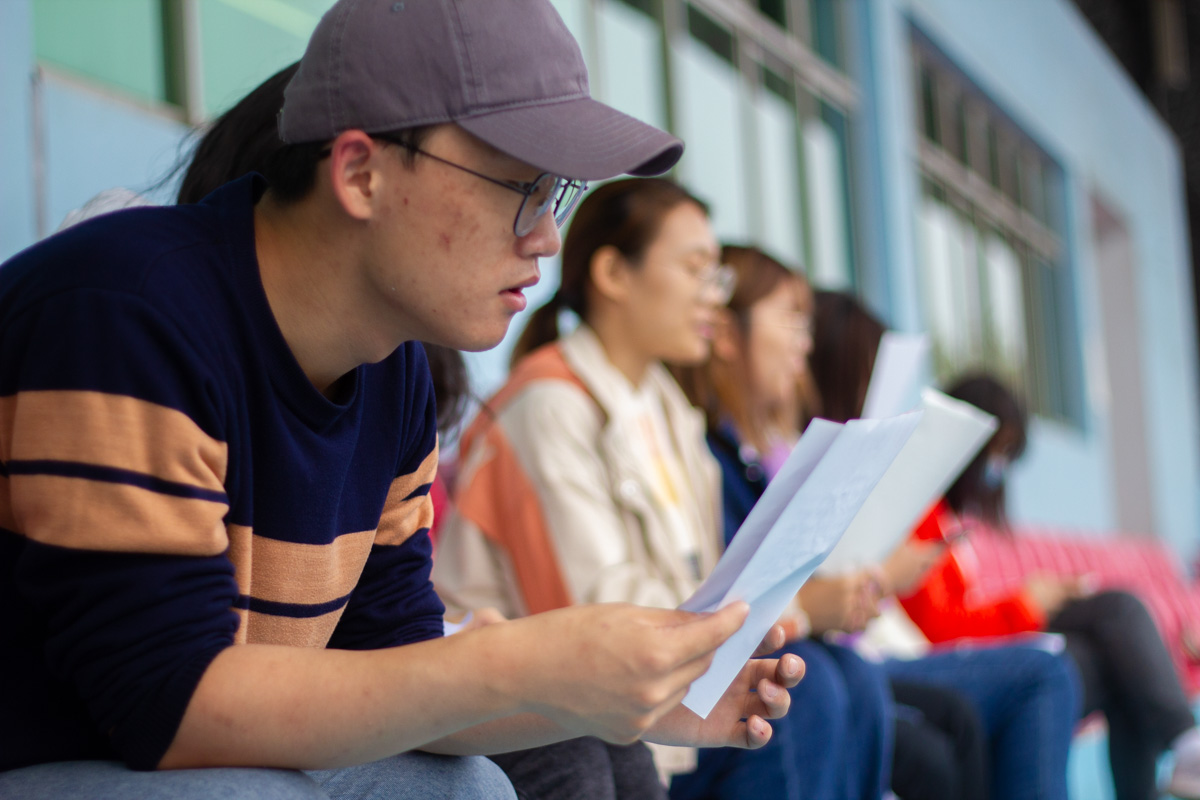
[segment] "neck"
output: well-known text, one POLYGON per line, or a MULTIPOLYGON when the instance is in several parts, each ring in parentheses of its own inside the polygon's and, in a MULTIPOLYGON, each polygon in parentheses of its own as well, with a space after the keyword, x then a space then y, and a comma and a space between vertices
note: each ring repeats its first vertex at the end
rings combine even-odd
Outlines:
POLYGON ((361 315, 353 313, 351 266, 352 252, 330 227, 330 217, 317 208, 318 200, 308 198, 282 207, 268 191, 256 206, 254 213, 255 243, 262 283, 273 315, 289 347, 305 374, 317 389, 327 396, 334 395, 338 379, 369 359, 364 357, 353 324, 361 315))
POLYGON ((629 327, 608 315, 598 314, 597 318, 588 322, 600 341, 610 362, 627 378, 634 387, 639 386, 651 364, 657 360, 654 356, 645 352, 629 334, 629 327))

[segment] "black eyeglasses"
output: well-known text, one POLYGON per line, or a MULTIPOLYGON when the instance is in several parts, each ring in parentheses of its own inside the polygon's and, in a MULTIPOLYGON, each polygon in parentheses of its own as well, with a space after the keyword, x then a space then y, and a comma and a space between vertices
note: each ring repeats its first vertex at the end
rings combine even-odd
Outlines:
MULTIPOLYGON (((578 203, 587 187, 586 181, 570 179, 544 172, 531 182, 508 181, 491 177, 427 152, 410 143, 386 134, 370 134, 373 138, 396 145, 520 194, 523 198, 514 220, 513 231, 516 236, 523 237, 532 232, 540 218, 552 208, 556 225, 561 228, 578 203)), ((329 154, 327 150, 321 152, 321 158, 329 154)))

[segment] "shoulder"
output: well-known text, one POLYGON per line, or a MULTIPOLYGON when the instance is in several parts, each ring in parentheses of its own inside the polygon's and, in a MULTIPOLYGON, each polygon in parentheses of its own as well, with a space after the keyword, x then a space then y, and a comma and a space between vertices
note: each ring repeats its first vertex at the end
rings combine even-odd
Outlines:
POLYGON ((237 181, 214 193, 208 201, 194 205, 132 208, 96 217, 57 233, 13 257, 0 268, 0 325, 25 310, 64 293, 90 292, 99 297, 123 296, 141 299, 182 320, 202 318, 211 313, 210 306, 229 297, 220 285, 233 280, 235 266, 256 267, 253 245, 253 202, 255 187, 248 181, 237 181))
POLYGON ((192 207, 147 207, 126 210, 94 218, 49 237, 18 254, 0 269, 0 293, 7 294, 19 287, 28 292, 61 290, 76 287, 132 291, 140 290, 155 267, 171 256, 184 257, 214 242, 214 234, 203 213, 192 207))
POLYGON ((497 417, 510 437, 535 440, 548 439, 565 434, 572 438, 593 434, 602 426, 605 416, 601 408, 584 388, 577 383, 556 378, 544 378, 526 383, 508 402, 497 417))

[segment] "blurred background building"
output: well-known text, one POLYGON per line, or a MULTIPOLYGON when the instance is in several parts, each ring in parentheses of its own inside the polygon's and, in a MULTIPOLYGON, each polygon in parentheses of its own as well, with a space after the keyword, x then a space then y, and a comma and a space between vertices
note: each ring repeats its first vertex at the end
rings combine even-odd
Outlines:
MULTIPOLYGON (((1018 465, 1011 487, 1014 519, 1106 535, 1157 537, 1190 563, 1200 544, 1200 431, 1196 315, 1187 197, 1200 220, 1200 165, 1196 90, 1190 80, 1190 43, 1200 37, 1198 14, 1178 0, 698 0, 554 0, 581 44, 598 98, 684 137, 689 148, 675 175, 713 205, 716 230, 725 240, 755 243, 805 271, 817 286, 852 290, 895 329, 930 332, 935 379, 984 366, 1021 388, 1036 416, 1029 455, 1018 465)), ((299 55, 329 0, 1 0, 0 20, 0 260, 53 231, 65 214, 105 188, 124 186, 169 202, 173 166, 188 153, 194 129, 299 55)), ((477 391, 485 395, 503 376, 506 348, 471 359, 477 391)), ((535 304, 554 290, 556 264, 530 298, 535 304)))

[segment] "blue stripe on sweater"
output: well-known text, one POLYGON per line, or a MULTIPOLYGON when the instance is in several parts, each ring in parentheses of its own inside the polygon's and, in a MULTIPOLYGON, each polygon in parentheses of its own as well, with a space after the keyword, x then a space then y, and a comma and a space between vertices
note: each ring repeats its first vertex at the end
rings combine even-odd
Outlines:
POLYGON ((426 483, 416 488, 407 496, 403 499, 406 501, 419 497, 428 495, 431 491, 432 483, 426 483))
POLYGON ((265 600, 245 595, 239 595, 234 605, 238 608, 279 617, 296 618, 300 619, 318 617, 337 610, 345 606, 349 600, 350 594, 327 602, 315 604, 285 603, 265 600))
POLYGON ((211 490, 155 477, 131 470, 76 462, 52 460, 9 461, 6 467, 7 475, 47 475, 131 485, 161 494, 191 499, 197 499, 220 503, 229 503, 225 492, 211 490))

